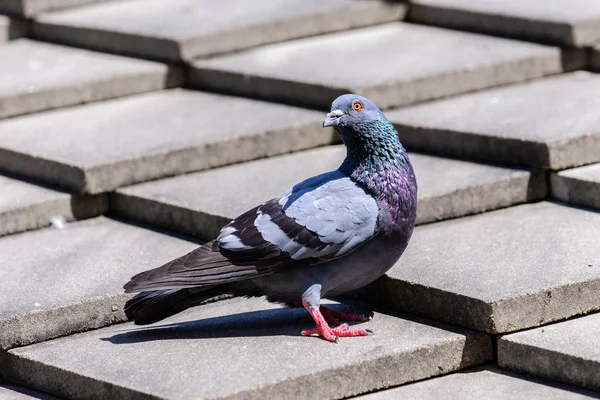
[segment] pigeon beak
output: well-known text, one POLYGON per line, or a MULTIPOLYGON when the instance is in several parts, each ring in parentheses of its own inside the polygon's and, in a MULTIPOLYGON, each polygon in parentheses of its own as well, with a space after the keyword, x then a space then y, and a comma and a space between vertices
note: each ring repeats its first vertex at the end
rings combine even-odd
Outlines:
POLYGON ((323 127, 337 126, 338 124, 339 118, 343 115, 344 115, 343 111, 342 111, 338 109, 337 110, 333 110, 329 113, 327 114, 325 119, 323 122, 323 127))

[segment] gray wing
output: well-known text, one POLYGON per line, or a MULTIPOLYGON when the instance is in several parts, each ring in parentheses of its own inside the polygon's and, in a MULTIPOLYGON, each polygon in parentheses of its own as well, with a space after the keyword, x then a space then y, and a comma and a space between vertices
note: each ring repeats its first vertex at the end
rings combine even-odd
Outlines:
POLYGON ((283 252, 293 260, 331 258, 340 257, 354 250, 374 237, 377 233, 377 223, 379 208, 374 198, 353 182, 350 178, 338 171, 334 171, 304 181, 282 195, 241 216, 223 228, 217 240, 220 247, 231 251, 255 253, 260 258, 279 256, 283 252))

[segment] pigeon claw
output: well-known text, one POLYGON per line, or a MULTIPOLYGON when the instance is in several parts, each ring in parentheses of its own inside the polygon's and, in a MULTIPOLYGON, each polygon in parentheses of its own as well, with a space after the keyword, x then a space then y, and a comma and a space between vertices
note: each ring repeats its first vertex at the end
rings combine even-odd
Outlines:
MULTIPOLYGON (((367 336, 373 332, 367 329, 350 330, 348 324, 344 323, 334 328, 330 327, 322 313, 320 308, 309 308, 308 310, 310 313, 316 324, 316 328, 303 330, 301 333, 302 336, 310 336, 315 334, 330 342, 338 343, 339 337, 348 337, 367 336)), ((328 309, 326 310, 333 311, 328 309)))

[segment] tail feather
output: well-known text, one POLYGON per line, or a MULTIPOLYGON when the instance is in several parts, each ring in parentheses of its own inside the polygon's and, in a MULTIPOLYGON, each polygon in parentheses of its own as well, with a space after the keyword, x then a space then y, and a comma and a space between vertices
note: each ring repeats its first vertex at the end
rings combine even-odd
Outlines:
POLYGON ((174 289, 143 292, 138 294, 125 303, 125 313, 128 318, 134 320, 137 325, 144 325, 154 323, 185 310, 186 309, 200 304, 210 299, 228 293, 223 285, 217 285, 213 286, 208 286, 192 288, 174 289))

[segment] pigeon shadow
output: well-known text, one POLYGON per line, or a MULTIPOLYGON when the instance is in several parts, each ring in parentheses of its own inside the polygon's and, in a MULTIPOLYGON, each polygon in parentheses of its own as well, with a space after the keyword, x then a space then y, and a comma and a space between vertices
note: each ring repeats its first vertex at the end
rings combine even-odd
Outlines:
MULTIPOLYGON (((112 336, 99 339, 116 345, 165 340, 182 340, 191 339, 195 340, 238 337, 287 336, 299 336, 301 329, 314 328, 314 322, 301 320, 301 318, 309 314, 303 309, 296 309, 282 308, 245 312, 190 321, 148 326, 130 329, 112 336)), ((327 304, 327 307, 340 311, 345 306, 334 304, 327 304)), ((362 322, 347 322, 351 325, 362 322)), ((362 312, 363 309, 353 309, 362 312)))

